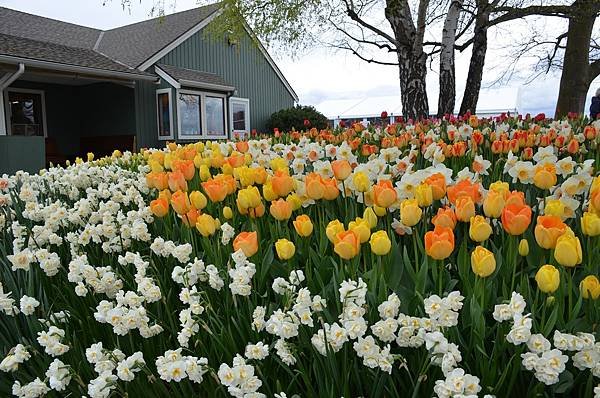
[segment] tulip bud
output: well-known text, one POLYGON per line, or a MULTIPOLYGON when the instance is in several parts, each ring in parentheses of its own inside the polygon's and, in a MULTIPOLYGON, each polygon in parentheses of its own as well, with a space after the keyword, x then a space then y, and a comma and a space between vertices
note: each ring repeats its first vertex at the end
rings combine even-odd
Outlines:
POLYGON ((225 219, 229 220, 233 218, 233 213, 232 209, 228 206, 225 206, 223 209, 223 215, 225 219))
POLYGON ((370 242, 371 251, 375 254, 381 256, 385 255, 389 253, 391 249, 391 241, 385 231, 381 230, 376 232, 371 235, 370 242))
POLYGON ((596 214, 589 211, 583 213, 583 217, 581 219, 581 226, 583 234, 590 236, 596 236, 600 235, 600 217, 596 214))
POLYGON ((286 239, 278 239, 275 244, 276 251, 279 259, 282 260, 287 260, 293 257, 295 253, 295 245, 290 241, 286 239))
POLYGON ((582 280, 580 284, 580 290, 583 298, 588 299, 592 299, 597 300, 600 296, 600 282, 596 276, 590 275, 582 280))
POLYGON ((353 230, 337 233, 337 241, 334 245, 334 252, 342 258, 347 260, 355 257, 360 251, 360 239, 357 234, 353 230))
POLYGON ((569 228, 564 234, 557 239, 554 253, 554 257, 559 264, 566 267, 574 267, 582 262, 582 248, 579 240, 569 228))
POLYGON ((299 215, 293 223, 295 229, 298 234, 303 237, 307 237, 311 235, 313 231, 313 225, 308 215, 299 215))
POLYGON ((431 205, 433 202, 433 191, 430 185, 426 183, 422 183, 416 187, 415 192, 415 196, 418 202, 419 207, 425 207, 431 205))
POLYGON ((370 227, 367 221, 359 217, 349 223, 348 229, 356 232, 357 236, 359 236, 361 243, 364 243, 368 241, 371 234, 370 227))
POLYGON ((214 234, 217 228, 217 226, 214 218, 208 214, 202 214, 197 217, 196 222, 196 228, 202 236, 206 237, 210 236, 214 234))
POLYGON ((202 193, 198 191, 192 191, 189 196, 191 203, 194 207, 195 209, 200 210, 205 208, 207 204, 207 200, 206 196, 202 193))
POLYGON ((422 211, 419 207, 416 199, 407 199, 402 202, 400 209, 401 222, 406 226, 411 227, 417 224, 420 220, 422 215, 422 211))
POLYGON ((472 216, 470 220, 469 235, 472 240, 478 242, 482 242, 489 238, 492 233, 492 228, 488 221, 482 216, 478 215, 476 216, 472 216))
POLYGON ((353 178, 353 182, 357 191, 361 192, 365 192, 369 190, 370 186, 370 182, 368 176, 363 172, 358 172, 354 174, 353 178))
POLYGON ((525 239, 521 239, 520 243, 519 241, 518 251, 520 255, 524 257, 528 255, 529 253, 529 245, 527 240, 525 239))
POLYGON ((536 272, 535 278, 537 285, 540 290, 545 293, 554 293, 558 289, 560 281, 560 274, 558 270, 554 266, 550 265, 544 265, 536 272))
POLYGON ((496 267, 496 261, 493 253, 487 249, 481 246, 477 246, 471 255, 471 267, 474 273, 480 277, 484 278, 489 276, 495 271, 496 267))
POLYGON ((366 207, 363 213, 363 219, 367 221, 371 229, 375 228, 377 225, 378 220, 373 208, 369 207, 366 207))
POLYGON ((326 228, 326 234, 329 240, 333 243, 337 243, 337 236, 340 232, 344 232, 345 229, 343 224, 338 220, 337 219, 328 223, 327 227, 326 228))

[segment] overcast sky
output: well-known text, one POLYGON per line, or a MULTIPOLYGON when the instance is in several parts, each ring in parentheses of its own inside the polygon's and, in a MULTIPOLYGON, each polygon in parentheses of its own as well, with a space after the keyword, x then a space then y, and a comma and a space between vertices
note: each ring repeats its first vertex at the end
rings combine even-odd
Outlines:
MULTIPOLYGON (((363 98, 367 96, 399 95, 397 67, 368 64, 350 54, 334 53, 328 49, 317 48, 293 60, 284 54, 272 54, 280 68, 299 96, 302 104, 316 105, 325 100, 363 98)), ((123 10, 120 0, 0 0, 2 6, 51 18, 101 29, 107 29, 150 18, 154 0, 131 0, 131 8, 123 10)), ((520 85, 521 105, 519 110, 523 113, 531 113, 546 112, 549 116, 553 114, 558 91, 558 76, 543 76, 527 86, 516 80, 509 83, 516 91, 520 85)), ((489 84, 505 61, 502 51, 492 48, 488 54, 484 76, 484 82, 489 84)), ((460 94, 464 88, 471 49, 457 55, 457 89, 460 94)), ((197 0, 175 0, 175 7, 168 6, 167 13, 185 10, 199 6, 197 0)), ((430 102, 437 103, 437 76, 435 72, 428 72, 428 87, 430 102)), ((502 98, 497 98, 499 105, 507 102, 502 98)), ((505 103, 505 107, 515 107, 513 103, 505 103)), ((496 39, 491 37, 490 42, 492 47, 496 39)), ((173 0, 165 0, 166 4, 173 4, 173 0)), ((596 89, 594 84, 590 89, 590 93, 596 89)))

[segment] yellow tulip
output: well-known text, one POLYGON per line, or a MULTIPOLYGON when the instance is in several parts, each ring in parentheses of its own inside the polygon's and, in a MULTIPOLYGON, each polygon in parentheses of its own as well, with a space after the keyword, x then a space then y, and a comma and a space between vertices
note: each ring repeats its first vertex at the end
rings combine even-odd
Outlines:
POLYGON ((214 218, 208 214, 204 213, 204 214, 199 215, 196 221, 196 227, 202 236, 207 237, 213 235, 217 229, 217 225, 214 218))
POLYGON ((422 209, 418 205, 418 201, 415 199, 407 199, 402 202, 400 209, 401 222, 406 226, 411 227, 415 225, 420 221, 422 214, 422 209))
POLYGON ((428 183, 422 183, 416 187, 415 192, 415 196, 417 200, 419 207, 425 207, 431 205, 433 202, 433 192, 432 188, 428 183))
POLYGON ((303 237, 307 237, 311 235, 313 231, 313 224, 308 215, 299 215, 293 223, 295 229, 298 234, 303 237))
POLYGON ((294 211, 299 209, 302 205, 302 201, 300 197, 295 193, 291 193, 293 194, 288 195, 286 199, 287 202, 292 206, 292 210, 294 211))
POLYGON ((521 239, 520 243, 519 241, 518 251, 520 255, 524 257, 528 255, 529 253, 529 245, 527 240, 525 239, 521 239))
POLYGON ((565 206, 563 202, 559 199, 547 199, 545 203, 544 210, 544 215, 551 215, 559 217, 562 219, 565 219, 565 206))
POLYGON ((211 174, 208 166, 203 164, 203 165, 200 166, 199 170, 199 174, 201 181, 205 182, 209 180, 212 176, 211 174))
POLYGON ((560 281, 560 274, 557 268, 551 265, 544 265, 536 272, 535 279, 539 290, 545 293, 554 293, 558 289, 560 281))
POLYGON ((329 240, 333 243, 337 243, 337 234, 345 231, 344 225, 340 221, 336 219, 328 223, 327 227, 326 228, 326 234, 329 240))
POLYGON ((600 282, 596 276, 590 275, 582 280, 580 284, 580 290, 583 298, 588 299, 590 298, 595 300, 600 297, 600 282))
POLYGON ((387 209, 375 205, 374 204, 373 209, 375 213, 378 217, 382 217, 386 215, 387 209))
POLYGON ((191 203, 194 207, 195 209, 200 210, 204 209, 206 207, 207 203, 207 199, 205 195, 199 191, 192 191, 189 196, 191 203))
POLYGON ((239 205, 243 208, 247 209, 254 208, 258 207, 261 203, 261 195, 256 186, 252 186, 247 188, 239 190, 238 193, 238 199, 239 205))
POLYGON ((496 267, 496 261, 493 253, 487 249, 481 246, 477 246, 471 255, 471 267, 474 273, 480 277, 484 278, 489 276, 495 271, 496 267))
POLYGON ((377 216, 374 211, 372 207, 368 207, 364 210, 363 215, 363 219, 367 220, 368 223, 370 228, 372 229, 376 227, 378 221, 377 216))
POLYGON ((569 228, 564 234, 557 239, 556 245, 554 253, 554 257, 559 264, 566 267, 574 267, 582 262, 582 248, 579 240, 569 228))
POLYGON ((223 209, 223 215, 225 219, 229 220, 233 218, 233 213, 232 209, 228 206, 225 206, 223 209))
POLYGON ((583 213, 583 217, 581 219, 581 226, 583 234, 590 236, 596 236, 600 235, 600 217, 596 214, 588 211, 583 213))
POLYGON ((485 198, 483 202, 483 207, 484 213, 487 217, 494 218, 498 218, 501 214, 505 204, 504 194, 496 192, 497 191, 490 190, 485 198))
POLYGON ((275 193, 271 184, 269 183, 263 185, 263 195, 266 201, 272 201, 276 200, 279 196, 275 193))
POLYGON ((275 242, 275 246, 278 257, 281 260, 287 260, 293 257, 295 253, 295 245, 290 241, 286 239, 279 239, 275 242))
POLYGON ((509 193, 510 191, 510 187, 508 183, 506 182, 501 181, 497 181, 495 182, 490 184, 489 189, 489 190, 505 195, 509 193))
POLYGON ((349 223, 348 230, 354 231, 360 239, 361 243, 364 243, 368 241, 371 234, 370 227, 367 221, 359 217, 349 223))
POLYGON ((353 178, 353 182, 358 192, 363 192, 363 193, 369 190, 371 185, 368 176, 363 172, 358 172, 354 174, 353 178))
POLYGON ((370 240, 370 244, 371 250, 374 254, 382 256, 388 254, 391 249, 391 241, 386 232, 387 231, 379 230, 381 231, 374 232, 371 236, 370 240))
POLYGON ((474 241, 478 242, 482 242, 489 238, 492 233, 492 228, 488 221, 481 215, 477 215, 470 218, 469 236, 474 241))

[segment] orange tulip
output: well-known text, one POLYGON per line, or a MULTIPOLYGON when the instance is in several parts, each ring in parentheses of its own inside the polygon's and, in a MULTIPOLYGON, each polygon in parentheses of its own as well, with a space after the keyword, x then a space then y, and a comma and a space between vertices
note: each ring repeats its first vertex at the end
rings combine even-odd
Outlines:
POLYGON ((209 199, 214 203, 223 201, 228 193, 228 188, 220 181, 212 179, 202 183, 201 185, 209 199))
POLYGON ((178 170, 168 173, 168 185, 171 191, 175 192, 180 190, 183 191, 187 191, 188 187, 184 175, 181 171, 178 170))
POLYGON ((432 189, 433 199, 438 201, 446 195, 446 181, 444 175, 440 173, 435 173, 424 180, 425 183, 429 185, 432 189))
POLYGON ((254 232, 242 232, 236 236, 233 242, 234 251, 242 250, 246 257, 250 257, 255 254, 258 250, 258 237, 257 232, 253 231, 254 232))
POLYGON ((329 179, 323 179, 322 181, 325 189, 323 198, 327 200, 332 200, 336 199, 339 195, 339 189, 337 184, 337 180, 335 178, 331 178, 329 179))
POLYGON ((195 226, 199 215, 200 214, 198 210, 192 207, 185 215, 181 215, 181 217, 183 224, 189 227, 190 226, 195 226))
POLYGON ((191 208, 191 204, 188 196, 186 192, 180 191, 176 191, 178 192, 173 193, 171 197, 171 205, 177 214, 183 215, 189 212, 191 208))
POLYGON ((337 180, 344 180, 349 177, 352 172, 352 168, 350 164, 347 160, 343 159, 342 160, 338 160, 331 162, 331 165, 334 175, 337 180))
POLYGON ((456 184, 447 188, 447 195, 450 202, 454 204, 459 197, 466 196, 470 197, 474 203, 478 203, 480 201, 481 197, 480 187, 478 183, 473 183, 467 179, 463 179, 456 184))
POLYGON ((352 258, 356 256, 360 251, 360 238, 353 230, 346 231, 340 232, 336 235, 336 242, 334 245, 334 251, 342 258, 347 260, 352 258))
POLYGON ((599 212, 600 210, 600 187, 594 189, 592 189, 590 193, 590 203, 595 210, 596 208, 599 212))
POLYGON ((475 216, 475 205, 471 197, 467 196, 462 196, 456 199, 456 210, 455 210, 457 221, 465 222, 469 222, 471 218, 475 216))
POLYGON ((247 141, 238 141, 240 142, 236 142, 236 148, 239 152, 244 153, 248 152, 249 148, 249 145, 247 141))
POLYGON ((288 175, 285 171, 281 170, 277 170, 271 180, 272 189, 274 193, 280 197, 285 196, 291 192, 294 186, 293 178, 288 175))
POLYGON ((432 223, 436 226, 444 227, 454 229, 456 225, 457 219, 456 215, 453 209, 448 207, 443 208, 439 208, 437 214, 432 219, 432 223))
POLYGON ((375 205, 383 208, 387 208, 391 206, 397 199, 397 193, 394 188, 390 180, 382 180, 373 186, 373 197, 375 205))
POLYGON ((566 224, 563 223, 560 217, 551 215, 547 215, 543 216, 538 216, 536 225, 534 232, 536 240, 539 246, 545 249, 553 249, 556 247, 557 239, 564 234, 567 228, 566 224))
POLYGON ((531 222, 532 211, 530 206, 519 204, 509 204, 504 207, 501 217, 502 225, 507 232, 512 235, 519 235, 525 232, 531 222))
POLYGON ((323 198, 325 191, 325 187, 323 183, 322 178, 318 173, 313 172, 306 175, 305 181, 306 193, 309 198, 316 200, 323 198))
POLYGON ((431 257, 437 260, 442 260, 450 256, 454 248, 455 243, 453 230, 449 228, 440 226, 435 226, 434 230, 426 233, 424 238, 425 240, 425 249, 427 254, 431 257))
POLYGON ((276 201, 272 201, 270 208, 270 214, 277 220, 281 221, 286 220, 290 218, 292 213, 292 207, 290 203, 285 200, 280 198, 276 201))
POLYGON ((540 165, 536 166, 534 173, 534 178, 533 178, 535 186, 541 189, 545 190, 550 188, 554 186, 557 182, 556 168, 553 164, 547 163, 549 164, 540 165))
POLYGON ((167 215, 169 210, 169 204, 167 200, 163 198, 159 198, 150 202, 150 208, 152 213, 157 217, 161 218, 167 215))
POLYGON ((299 236, 306 237, 311 235, 313 231, 313 225, 311 220, 308 215, 299 215, 293 222, 294 227, 299 236))
POLYGON ((183 160, 177 159, 173 161, 172 167, 174 171, 179 171, 183 174, 184 178, 188 181, 194 178, 195 172, 195 166, 192 160, 183 160))
POLYGON ((516 204, 514 205, 519 205, 521 206, 526 205, 524 192, 520 191, 512 191, 506 195, 505 204, 505 206, 511 205, 516 204))

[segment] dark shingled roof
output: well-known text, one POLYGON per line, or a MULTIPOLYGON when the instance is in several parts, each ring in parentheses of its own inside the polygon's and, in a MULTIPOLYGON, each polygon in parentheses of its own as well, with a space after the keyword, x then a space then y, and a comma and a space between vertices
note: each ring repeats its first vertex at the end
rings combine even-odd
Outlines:
POLYGON ((70 65, 93 68, 111 71, 130 73, 134 73, 140 75, 150 75, 118 63, 90 49, 73 47, 23 38, 4 34, 0 34, 0 54, 5 55, 70 65))
POLYGON ((73 47, 93 49, 101 31, 93 28, 78 25, 43 17, 2 7, 0 7, 0 33, 9 35, 19 37, 73 47))
POLYGON ((196 82, 201 83, 207 83, 213 85, 225 86, 234 87, 234 85, 229 83, 220 76, 216 74, 212 73, 206 72, 183 68, 180 68, 169 65, 163 64, 158 64, 157 66, 173 78, 178 81, 184 80, 196 82))
POLYGON ((134 67, 138 67, 145 61, 219 9, 221 3, 215 3, 209 5, 148 20, 110 30, 104 32, 97 50, 106 55, 134 67))

